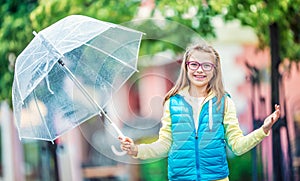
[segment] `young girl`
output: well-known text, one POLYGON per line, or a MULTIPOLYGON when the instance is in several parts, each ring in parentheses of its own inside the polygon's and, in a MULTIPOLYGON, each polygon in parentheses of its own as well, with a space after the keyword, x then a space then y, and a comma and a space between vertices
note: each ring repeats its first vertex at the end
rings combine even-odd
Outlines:
POLYGON ((229 147, 236 155, 240 155, 248 151, 261 142, 263 138, 267 136, 273 125, 278 119, 280 115, 279 105, 275 105, 275 111, 265 119, 263 125, 258 129, 245 136, 243 135, 238 122, 235 105, 229 95, 225 92, 222 81, 220 58, 218 54, 213 47, 204 45, 196 45, 187 50, 182 61, 180 75, 175 85, 166 95, 164 102, 164 113, 162 119, 162 126, 159 133, 159 139, 151 144, 144 144, 136 145, 131 138, 119 138, 121 143, 121 148, 134 158, 145 159, 163 157, 168 156, 168 179, 181 181, 186 180, 228 180, 229 171, 226 156, 226 142, 229 147))

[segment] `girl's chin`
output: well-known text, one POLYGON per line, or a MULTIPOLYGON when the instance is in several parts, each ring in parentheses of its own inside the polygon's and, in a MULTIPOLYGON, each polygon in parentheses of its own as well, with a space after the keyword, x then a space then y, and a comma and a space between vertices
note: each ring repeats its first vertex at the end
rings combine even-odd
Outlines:
POLYGON ((192 85, 196 87, 206 87, 208 84, 208 82, 200 81, 195 81, 191 82, 192 85))
POLYGON ((198 84, 204 84, 208 83, 207 79, 205 78, 194 78, 193 81, 193 83, 198 84))

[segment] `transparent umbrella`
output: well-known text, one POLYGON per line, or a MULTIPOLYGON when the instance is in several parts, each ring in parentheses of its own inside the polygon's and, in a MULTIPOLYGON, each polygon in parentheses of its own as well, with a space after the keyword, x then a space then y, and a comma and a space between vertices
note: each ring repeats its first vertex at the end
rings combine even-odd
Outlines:
POLYGON ((110 119, 103 110, 116 91, 130 78, 133 73, 137 71, 137 61, 140 44, 143 33, 124 27, 110 23, 97 20, 89 17, 78 15, 71 15, 57 22, 38 33, 34 33, 35 37, 17 58, 15 66, 15 70, 13 86, 13 94, 12 98, 14 115, 20 138, 27 138, 53 141, 63 134, 87 120, 99 114, 104 115, 110 124, 120 136, 124 136, 118 128, 110 119))

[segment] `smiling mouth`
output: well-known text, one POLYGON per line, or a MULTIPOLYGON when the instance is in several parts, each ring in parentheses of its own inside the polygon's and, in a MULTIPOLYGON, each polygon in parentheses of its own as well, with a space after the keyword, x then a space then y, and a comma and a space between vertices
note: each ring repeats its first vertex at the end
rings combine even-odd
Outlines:
POLYGON ((203 79, 207 77, 206 75, 194 75, 195 78, 199 79, 203 79))

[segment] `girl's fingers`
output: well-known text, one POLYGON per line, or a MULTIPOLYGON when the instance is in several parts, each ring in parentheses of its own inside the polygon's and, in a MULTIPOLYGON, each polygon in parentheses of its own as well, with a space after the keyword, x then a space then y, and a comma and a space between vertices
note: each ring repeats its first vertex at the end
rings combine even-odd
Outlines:
POLYGON ((274 109, 275 107, 275 111, 280 111, 280 106, 276 104, 275 103, 274 109))
POLYGON ((279 116, 280 114, 280 106, 276 104, 275 103, 274 109, 275 107, 275 111, 274 112, 276 116, 279 116))
POLYGON ((125 139, 127 138, 120 140, 121 144, 121 149, 125 151, 129 151, 131 149, 133 142, 132 143, 131 139, 125 139))
POLYGON ((127 151, 131 148, 131 147, 132 146, 128 145, 121 144, 120 146, 122 150, 127 151))
POLYGON ((135 155, 137 154, 136 152, 138 151, 135 151, 136 147, 134 144, 134 142, 131 138, 127 137, 121 137, 119 136, 118 138, 121 144, 120 147, 122 150, 127 152, 127 154, 131 155, 135 155))

